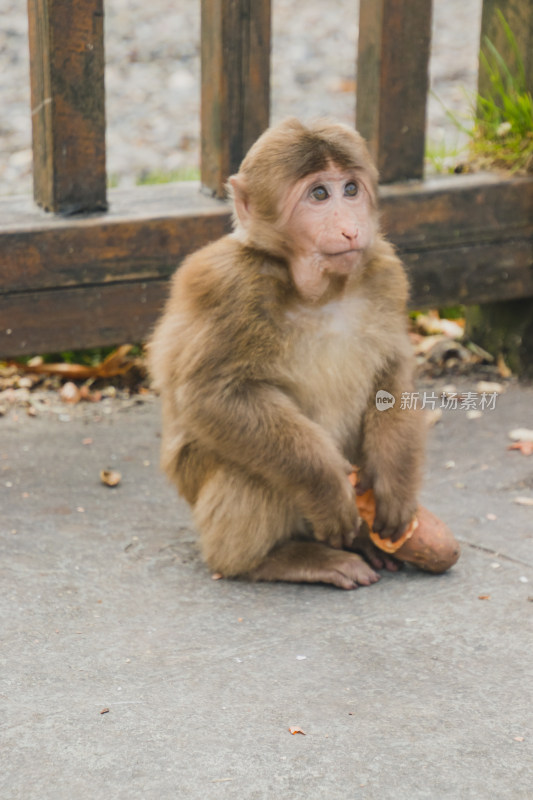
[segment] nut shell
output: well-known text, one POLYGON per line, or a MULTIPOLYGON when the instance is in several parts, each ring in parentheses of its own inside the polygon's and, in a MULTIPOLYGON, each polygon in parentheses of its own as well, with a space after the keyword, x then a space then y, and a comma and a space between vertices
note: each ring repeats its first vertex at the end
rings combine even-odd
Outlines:
MULTIPOLYGON (((425 507, 419 506, 415 517, 399 539, 395 542, 380 537, 378 533, 373 531, 373 523, 375 515, 375 499, 372 489, 361 495, 356 495, 356 503, 360 516, 367 524, 369 528, 371 541, 380 549, 407 563, 413 564, 422 570, 438 574, 444 572, 456 563, 460 554, 460 548, 459 544, 446 524, 425 507)), ((351 484, 355 486, 357 482, 357 476, 355 472, 350 475, 351 484)))
POLYGON ((419 523, 409 539, 403 543, 401 547, 395 551, 394 556, 401 560, 414 565, 423 570, 434 573, 443 573, 457 562, 460 554, 460 548, 459 544, 446 524, 430 511, 424 507, 420 506, 417 511, 416 519, 419 523))

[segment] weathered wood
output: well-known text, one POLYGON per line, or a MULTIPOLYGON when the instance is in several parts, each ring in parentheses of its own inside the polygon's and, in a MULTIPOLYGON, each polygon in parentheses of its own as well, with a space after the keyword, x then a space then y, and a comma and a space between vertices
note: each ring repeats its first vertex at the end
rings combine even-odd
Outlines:
MULTIPOLYGON (((485 38, 489 39, 502 56, 513 73, 516 68, 516 58, 509 44, 508 40, 497 13, 499 9, 505 18, 515 38, 517 47, 524 69, 527 88, 533 91, 533 13, 531 0, 483 0, 480 47, 483 52, 487 53, 485 38)), ((480 64, 478 79, 478 90, 480 94, 485 95, 491 91, 490 81, 486 71, 480 64)))
POLYGON ((200 194, 199 183, 191 183, 150 186, 127 190, 110 191, 111 206, 108 214, 81 216, 71 218, 51 217, 33 209, 28 202, 20 201, 17 209, 12 198, 3 198, 0 204, 0 291, 22 291, 91 284, 102 284, 116 281, 147 280, 171 274, 187 254, 230 230, 229 206, 200 194))
MULTIPOLYGON (((170 275, 184 256, 230 229, 230 212, 227 204, 201 195, 197 182, 138 188, 134 190, 110 190, 111 207, 107 214, 71 218, 51 217, 32 207, 28 200, 0 199, 0 292, 16 292, 75 285, 151 279, 170 275)), ((500 179, 493 175, 469 175, 437 178, 422 184, 411 184, 380 187, 383 228, 401 253, 425 253, 434 249, 451 249, 527 237, 532 230, 533 180, 528 178, 500 179)))
POLYGON ((410 308, 415 309, 431 308, 459 304, 485 303, 495 298, 506 299, 533 297, 532 236, 480 244, 473 244, 425 251, 400 253, 407 269, 411 285, 410 308))
POLYGON ((533 300, 526 298, 486 304, 482 306, 474 306, 467 309, 466 328, 466 335, 496 357, 501 355, 512 372, 523 377, 533 378, 533 300))
MULTIPOLYGON (((146 339, 166 291, 167 278, 187 254, 230 229, 230 212, 227 204, 201 195, 198 185, 187 183, 110 191, 111 207, 108 214, 66 218, 51 217, 32 207, 30 201, 4 197, 0 203, 0 355, 13 355, 146 339)), ((426 183, 382 187, 381 194, 384 227, 407 266, 412 286, 412 307, 437 306, 456 302, 469 303, 533 296, 533 223, 530 212, 533 201, 533 178, 498 179, 495 175, 440 177, 426 183)))
POLYGON ((28 0, 32 123, 33 131, 34 195, 36 202, 47 210, 69 214, 106 208, 105 129, 103 17, 103 0, 85 0, 81 3, 74 3, 69 0, 28 0))
POLYGON ((533 224, 531 209, 533 205, 533 178, 503 178, 493 173, 467 175, 439 176, 419 184, 408 183, 380 187, 380 204, 382 211, 382 225, 390 239, 403 251, 492 241, 496 241, 503 236, 509 238, 524 231, 530 236, 533 224))
POLYGON ((271 19, 270 0, 202 0, 202 25, 201 48, 202 81, 201 118, 201 174, 204 187, 218 197, 224 197, 224 186, 228 177, 236 171, 247 150, 269 124, 270 86, 270 41, 271 19))
POLYGON ((424 168, 426 103, 429 80, 428 70, 431 30, 432 0, 360 0, 359 37, 357 67, 357 97, 356 112, 357 128, 367 140, 379 170, 382 183, 422 177, 424 168))
POLYGON ((15 355, 54 352, 75 348, 86 348, 130 342, 135 343, 146 340, 163 306, 168 290, 167 280, 144 281, 125 282, 108 285, 82 287, 7 295, 0 295, 0 353, 4 355, 15 355))

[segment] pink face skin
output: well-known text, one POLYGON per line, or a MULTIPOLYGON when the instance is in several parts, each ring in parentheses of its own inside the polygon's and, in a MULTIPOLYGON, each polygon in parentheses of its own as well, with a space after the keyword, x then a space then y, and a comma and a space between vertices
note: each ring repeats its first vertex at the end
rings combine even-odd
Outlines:
POLYGON ((372 243, 376 230, 369 192, 361 175, 356 171, 345 171, 331 162, 327 169, 307 176, 293 186, 283 203, 283 212, 279 221, 280 228, 288 234, 291 250, 289 261, 293 280, 302 298, 309 301, 318 301, 328 289, 332 275, 349 277, 362 263, 365 252, 372 243))

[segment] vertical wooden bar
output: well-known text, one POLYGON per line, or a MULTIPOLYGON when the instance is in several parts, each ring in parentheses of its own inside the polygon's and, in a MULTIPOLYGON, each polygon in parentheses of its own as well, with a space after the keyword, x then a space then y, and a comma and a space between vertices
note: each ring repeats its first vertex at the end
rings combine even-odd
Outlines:
POLYGON ((69 214, 106 208, 104 57, 103 28, 103 0, 28 0, 34 179, 34 195, 36 202, 47 210, 69 214))
POLYGON ((203 186, 217 197, 224 197, 224 185, 229 175, 237 171, 243 157, 250 146, 269 125, 270 82, 271 0, 202 0, 201 66, 202 74, 201 126, 202 130, 201 173, 203 186))
MULTIPOLYGON (((499 18, 497 11, 501 11, 515 38, 518 52, 524 67, 527 88, 533 92, 533 8, 530 0, 484 0, 482 12, 480 49, 486 52, 485 38, 489 38, 513 73, 516 65, 516 59, 499 18)), ((480 64, 478 80, 478 89, 480 94, 484 95, 491 88, 487 73, 480 64)))
POLYGON ((367 140, 380 173, 382 183, 422 177, 424 168, 426 105, 429 82, 428 66, 430 53, 432 0, 360 0, 359 38, 357 68, 357 89, 356 120, 358 129, 367 140))

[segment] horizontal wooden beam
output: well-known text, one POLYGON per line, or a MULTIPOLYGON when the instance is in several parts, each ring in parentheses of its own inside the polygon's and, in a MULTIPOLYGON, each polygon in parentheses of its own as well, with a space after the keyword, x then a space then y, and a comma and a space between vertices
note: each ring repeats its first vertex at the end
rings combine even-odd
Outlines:
POLYGON ((0 296, 0 357, 29 354, 52 353, 72 349, 80 349, 128 342, 135 343, 146 340, 163 305, 167 294, 168 280, 161 280, 122 282, 109 285, 77 287, 0 296))
POLYGON ((16 292, 72 286, 103 284, 120 281, 143 280, 169 276, 188 253, 221 236, 230 230, 230 212, 225 203, 204 196, 195 182, 110 191, 110 211, 105 214, 94 214, 72 218, 51 217, 36 209, 26 200, 1 199, 0 205, 0 292, 16 292))
MULTIPOLYGON (((167 280, 184 256, 230 230, 230 211, 226 203, 201 195, 198 184, 188 183, 110 191, 110 213, 67 218, 50 217, 34 207, 29 199, 3 198, 0 203, 0 355, 13 355, 145 340, 165 297, 167 280)), ((412 286, 412 307, 438 306, 455 302, 470 303, 533 296, 533 225, 530 212, 533 202, 533 178, 500 179, 493 175, 467 175, 436 179, 429 182, 381 187, 382 225, 407 266, 412 286)))

